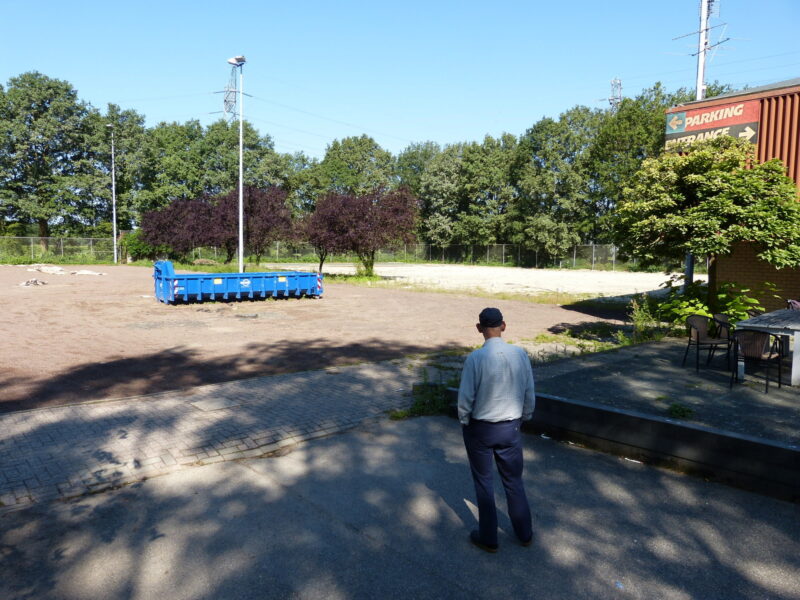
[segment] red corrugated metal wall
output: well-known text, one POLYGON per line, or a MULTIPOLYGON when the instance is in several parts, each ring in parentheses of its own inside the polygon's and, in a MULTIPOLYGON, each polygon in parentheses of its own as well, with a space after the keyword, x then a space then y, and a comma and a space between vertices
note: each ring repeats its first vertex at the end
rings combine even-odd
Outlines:
POLYGON ((795 92, 782 95, 774 96, 761 99, 761 112, 759 130, 759 141, 757 147, 757 159, 762 162, 774 158, 782 159, 787 168, 787 175, 793 179, 800 188, 800 147, 800 92, 795 92))

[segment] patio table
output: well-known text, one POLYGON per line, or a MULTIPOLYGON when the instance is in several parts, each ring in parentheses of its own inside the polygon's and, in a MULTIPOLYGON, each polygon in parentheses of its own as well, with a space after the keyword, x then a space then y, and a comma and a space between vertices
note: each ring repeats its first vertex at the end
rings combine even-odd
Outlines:
POLYGON ((793 337, 791 353, 790 380, 792 386, 800 385, 800 348, 798 344, 800 340, 800 310, 781 309, 753 317, 736 323, 736 329, 753 329, 770 332, 783 337, 787 344, 789 335, 793 337))

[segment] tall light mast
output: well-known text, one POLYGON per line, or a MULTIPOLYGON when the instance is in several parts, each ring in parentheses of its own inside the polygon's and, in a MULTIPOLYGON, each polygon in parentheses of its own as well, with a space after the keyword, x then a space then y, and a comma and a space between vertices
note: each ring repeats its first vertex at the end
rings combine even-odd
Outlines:
MULTIPOLYGON (((243 199, 243 67, 246 61, 244 56, 239 55, 229 59, 227 62, 233 66, 232 73, 232 78, 235 83, 234 73, 238 67, 239 73, 239 83, 235 98, 238 96, 239 130, 239 191, 238 214, 238 261, 239 273, 244 272, 244 222, 243 199)), ((228 96, 226 92, 226 110, 227 108, 228 96)))

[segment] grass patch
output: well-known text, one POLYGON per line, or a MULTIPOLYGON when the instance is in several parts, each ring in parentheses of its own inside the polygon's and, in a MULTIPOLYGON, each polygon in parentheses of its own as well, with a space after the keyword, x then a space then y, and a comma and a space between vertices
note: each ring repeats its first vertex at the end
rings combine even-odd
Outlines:
POLYGON ((393 410, 389 414, 390 420, 400 420, 412 417, 425 416, 445 415, 449 413, 449 399, 446 391, 448 387, 458 387, 460 378, 460 369, 447 364, 431 363, 423 366, 421 372, 423 381, 413 385, 412 390, 413 403, 408 409, 393 410), (429 381, 429 368, 436 368, 439 373, 439 383, 433 383, 429 381))
POLYGON ((574 349, 572 353, 583 354, 605 351, 628 345, 628 339, 625 333, 625 327, 607 322, 594 322, 583 324, 557 331, 539 334, 530 341, 539 344, 555 344, 564 346, 564 355, 569 354, 569 348, 574 349))
POLYGON ((400 420, 412 417, 438 415, 443 415, 449 413, 449 404, 446 392, 447 385, 443 384, 422 383, 420 384, 415 384, 412 389, 413 401, 412 405, 407 409, 394 410, 390 412, 389 417, 393 420, 400 420))
POLYGON ((694 415, 694 410, 690 407, 678 402, 673 402, 668 408, 668 413, 672 418, 686 419, 690 418, 694 415))
POLYGON ((385 281, 379 276, 375 275, 369 276, 361 274, 326 274, 324 279, 328 282, 347 283, 358 285, 363 285, 371 287, 375 284, 381 284, 385 281))

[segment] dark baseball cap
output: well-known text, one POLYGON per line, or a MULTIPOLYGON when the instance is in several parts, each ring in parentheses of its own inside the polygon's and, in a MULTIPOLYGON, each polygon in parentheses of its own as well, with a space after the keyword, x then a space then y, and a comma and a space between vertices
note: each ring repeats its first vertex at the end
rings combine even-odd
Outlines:
POLYGON ((481 326, 493 328, 494 327, 499 327, 503 321, 503 316, 499 309, 495 308, 484 308, 479 315, 479 322, 481 326))

